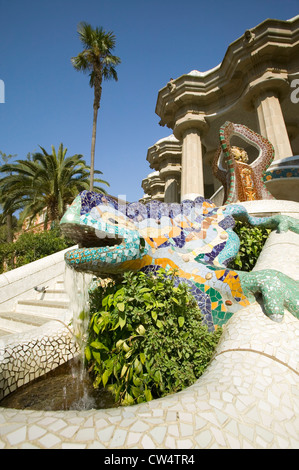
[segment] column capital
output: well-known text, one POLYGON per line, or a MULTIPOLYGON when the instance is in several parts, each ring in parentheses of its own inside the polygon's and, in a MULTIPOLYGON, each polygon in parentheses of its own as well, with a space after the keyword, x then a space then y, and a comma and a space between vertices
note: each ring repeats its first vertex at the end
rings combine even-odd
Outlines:
POLYGON ((178 178, 179 180, 181 173, 181 164, 174 164, 168 163, 168 164, 161 168, 159 174, 160 172, 160 175, 161 179, 165 181, 167 179, 171 177, 178 178))
POLYGON ((250 83, 247 88, 242 99, 243 105, 246 111, 251 111, 256 109, 257 101, 264 98, 272 96, 277 97, 281 102, 290 92, 290 85, 286 74, 279 77, 275 76, 275 74, 271 73, 266 77, 261 78, 263 79, 258 79, 250 83))
POLYGON ((177 119, 174 126, 173 133, 178 140, 182 140, 187 131, 195 131, 200 134, 201 137, 208 132, 209 126, 205 118, 205 115, 199 112, 187 111, 184 116, 177 119))
POLYGON ((164 200, 164 196, 165 182, 161 180, 160 176, 158 171, 156 171, 151 173, 144 179, 143 180, 141 185, 145 193, 151 197, 151 199, 159 200, 162 201, 164 200))

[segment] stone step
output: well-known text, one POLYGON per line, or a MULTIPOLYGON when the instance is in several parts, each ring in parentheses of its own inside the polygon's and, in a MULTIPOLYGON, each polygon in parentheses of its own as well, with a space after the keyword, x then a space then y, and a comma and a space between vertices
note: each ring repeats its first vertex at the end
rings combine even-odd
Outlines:
POLYGON ((62 288, 52 289, 48 289, 43 293, 38 293, 36 299, 42 301, 54 300, 58 300, 69 301, 69 297, 65 290, 61 287, 62 288))
POLYGON ((6 331, 6 334, 17 333, 23 332, 32 329, 32 327, 36 327, 41 326, 50 320, 49 318, 41 317, 24 313, 15 312, 13 311, 8 312, 0 312, 0 329, 6 331))
POLYGON ((16 332, 14 331, 8 330, 0 328, 0 338, 5 336, 14 334, 16 332))
POLYGON ((15 312, 22 313, 28 313, 30 314, 48 318, 57 318, 67 310, 69 305, 69 301, 65 301, 61 300, 57 301, 51 300, 19 300, 16 305, 15 312))
POLYGON ((65 315, 68 309, 70 301, 64 286, 64 276, 58 276, 55 281, 48 284, 42 284, 37 286, 41 288, 44 285, 46 288, 45 292, 38 292, 34 290, 30 293, 32 298, 20 299, 15 305, 12 311, 0 312, 0 337, 26 332, 32 329, 43 325, 51 320, 60 319, 64 320, 65 315))

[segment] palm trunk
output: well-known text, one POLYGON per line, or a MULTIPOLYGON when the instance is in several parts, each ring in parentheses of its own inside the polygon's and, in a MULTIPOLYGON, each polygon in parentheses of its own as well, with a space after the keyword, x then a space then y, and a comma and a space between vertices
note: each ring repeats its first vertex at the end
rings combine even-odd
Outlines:
POLYGON ((91 153, 90 176, 90 190, 93 191, 94 181, 94 169, 95 153, 96 133, 97 121, 98 111, 100 104, 102 89, 101 85, 102 81, 101 72, 101 68, 97 73, 96 79, 94 85, 94 93, 93 116, 93 125, 92 134, 91 153))
POLYGON ((98 108, 94 103, 93 120, 92 138, 91 147, 91 154, 90 173, 90 191, 93 191, 94 179, 94 168, 95 150, 96 136, 97 116, 98 112, 98 108))

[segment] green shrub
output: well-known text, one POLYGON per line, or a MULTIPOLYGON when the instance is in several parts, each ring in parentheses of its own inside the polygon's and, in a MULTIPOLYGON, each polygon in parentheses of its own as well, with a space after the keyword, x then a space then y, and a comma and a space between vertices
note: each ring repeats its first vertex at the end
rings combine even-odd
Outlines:
POLYGON ((29 233, 23 233, 14 243, 4 243, 0 244, 0 259, 2 271, 3 272, 6 263, 8 269, 16 268, 64 249, 74 244, 62 236, 59 227, 53 227, 51 230, 37 233, 27 232, 29 233))
POLYGON ((230 262, 229 267, 231 269, 240 270, 248 272, 253 269, 261 252, 266 241, 271 231, 270 229, 255 227, 249 225, 240 221, 236 221, 236 224, 234 230, 240 238, 240 248, 238 254, 234 260, 230 262))
POLYGON ((107 287, 98 287, 91 295, 91 314, 88 343, 85 349, 85 356, 94 378, 94 387, 105 386, 114 394, 116 404, 129 405, 146 401, 179 391, 195 382, 205 369, 210 360, 221 333, 221 329, 211 332, 203 325, 201 313, 194 298, 190 293, 187 284, 180 284, 176 288, 174 282, 175 272, 167 276, 164 270, 159 270, 155 276, 142 273, 126 273, 121 284, 110 283, 107 287))

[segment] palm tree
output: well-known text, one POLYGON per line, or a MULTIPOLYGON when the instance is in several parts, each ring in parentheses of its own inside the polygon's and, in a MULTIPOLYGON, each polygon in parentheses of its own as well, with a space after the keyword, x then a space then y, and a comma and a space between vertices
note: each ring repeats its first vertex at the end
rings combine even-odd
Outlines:
MULTIPOLYGON (((10 210, 5 213, 7 214, 1 214, 1 219, 5 218, 6 220, 7 234, 7 242, 9 243, 13 241, 13 231, 15 227, 15 223, 13 228, 13 215, 12 215, 14 211, 12 207, 13 206, 10 206, 10 210)), ((7 155, 1 151, 0 152, 0 156, 2 160, 5 163, 3 164, 8 163, 11 158, 16 157, 16 155, 7 155)), ((2 192, 0 197, 1 205, 1 207, 4 203, 6 194, 2 192)))
POLYGON ((98 111, 100 104, 102 89, 102 81, 111 79, 118 80, 117 74, 115 68, 121 61, 119 57, 112 55, 112 52, 115 46, 116 40, 115 36, 112 31, 107 32, 101 27, 93 29, 89 23, 81 22, 78 27, 78 35, 85 49, 76 56, 72 58, 71 61, 75 69, 90 74, 90 86, 94 88, 93 119, 91 150, 90 181, 90 190, 93 190, 94 176, 95 142, 96 144, 96 131, 98 111))
MULTIPOLYGON (((14 163, 10 164, 6 164, 0 167, 0 171, 7 175, 0 179, 0 191, 6 195, 3 207, 3 214, 9 213, 11 206, 16 210, 23 209, 22 215, 22 219, 29 217, 32 219, 38 214, 46 209, 45 227, 48 221, 57 223, 62 216, 66 209, 67 204, 70 204, 79 192, 88 189, 90 185, 90 167, 86 165, 82 155, 77 154, 66 158, 67 149, 60 144, 57 154, 53 145, 52 148, 52 154, 47 153, 45 149, 40 146, 41 152, 28 156, 26 160, 18 160, 14 163)), ((106 194, 106 191, 101 186, 95 186, 94 191, 106 194)), ((94 181, 101 184, 110 185, 105 181, 96 177, 94 181)), ((97 169, 94 174, 103 174, 97 169)))

